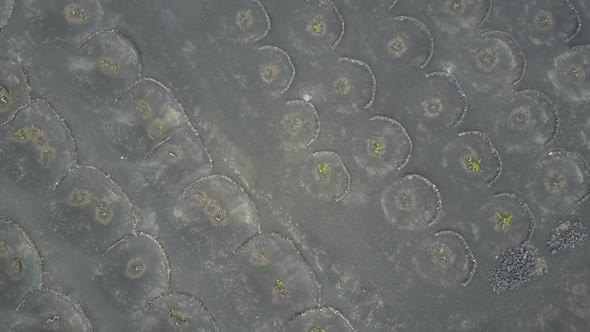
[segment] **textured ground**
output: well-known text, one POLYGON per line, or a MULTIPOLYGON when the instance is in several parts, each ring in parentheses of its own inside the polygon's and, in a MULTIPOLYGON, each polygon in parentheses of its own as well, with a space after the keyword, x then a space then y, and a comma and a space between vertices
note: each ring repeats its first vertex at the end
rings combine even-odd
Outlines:
POLYGON ((588 226, 590 211, 590 45, 590 4, 585 0, 411 0, 204 0, 200 1, 0 0, 0 324, 9 331, 584 331, 590 330, 590 280, 588 226))

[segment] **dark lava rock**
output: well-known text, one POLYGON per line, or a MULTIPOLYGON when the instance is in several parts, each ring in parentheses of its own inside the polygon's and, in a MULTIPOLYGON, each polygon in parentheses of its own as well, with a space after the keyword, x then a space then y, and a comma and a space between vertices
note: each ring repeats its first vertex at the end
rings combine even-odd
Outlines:
POLYGON ((524 245, 512 248, 497 256, 500 265, 492 269, 488 275, 488 279, 494 293, 501 293, 507 290, 515 289, 527 282, 535 279, 547 272, 547 266, 545 261, 538 253, 538 249, 529 243, 524 244, 524 245))
POLYGON ((551 252, 554 254, 559 250, 573 248, 577 245, 585 241, 588 237, 587 229, 582 223, 580 219, 573 221, 560 221, 551 234, 546 243, 551 252))

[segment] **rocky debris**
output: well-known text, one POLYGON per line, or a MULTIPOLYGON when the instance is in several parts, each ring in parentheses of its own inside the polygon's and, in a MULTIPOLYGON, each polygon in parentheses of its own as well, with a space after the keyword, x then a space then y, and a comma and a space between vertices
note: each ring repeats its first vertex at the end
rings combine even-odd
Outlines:
POLYGON ((500 264, 489 272, 488 277, 489 282, 494 293, 501 293, 507 290, 515 289, 527 282, 535 279, 547 272, 547 265, 544 259, 539 256, 538 249, 528 242, 520 246, 509 249, 496 257, 500 264))
POLYGON ((585 241, 588 237, 588 233, 586 227, 582 223, 580 219, 573 221, 568 220, 566 221, 559 221, 559 223, 550 236, 546 243, 548 247, 551 251, 553 255, 559 250, 572 248, 585 241))

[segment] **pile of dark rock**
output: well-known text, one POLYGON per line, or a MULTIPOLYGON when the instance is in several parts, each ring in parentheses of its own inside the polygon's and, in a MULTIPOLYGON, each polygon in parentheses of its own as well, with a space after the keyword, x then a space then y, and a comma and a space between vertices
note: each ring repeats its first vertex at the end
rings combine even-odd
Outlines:
POLYGON ((566 221, 561 221, 550 235, 550 236, 546 243, 549 249, 554 255, 558 250, 572 248, 586 240, 588 237, 587 229, 582 223, 580 219, 573 221, 568 220, 566 221))
POLYGON ((496 257, 500 265, 491 270, 488 275, 488 280, 491 286, 493 292, 498 293, 517 288, 529 281, 537 278, 547 272, 547 265, 544 259, 539 256, 538 249, 529 243, 509 249, 496 257))

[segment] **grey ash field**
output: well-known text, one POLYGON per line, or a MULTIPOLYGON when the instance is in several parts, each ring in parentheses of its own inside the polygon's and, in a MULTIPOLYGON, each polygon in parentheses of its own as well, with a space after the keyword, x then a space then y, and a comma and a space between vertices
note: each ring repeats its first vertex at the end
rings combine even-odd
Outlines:
POLYGON ((590 205, 590 5, 587 0, 494 1, 490 0, 206 0, 196 1, 0 0, 0 327, 12 331, 590 331, 590 254, 588 236, 590 205))

